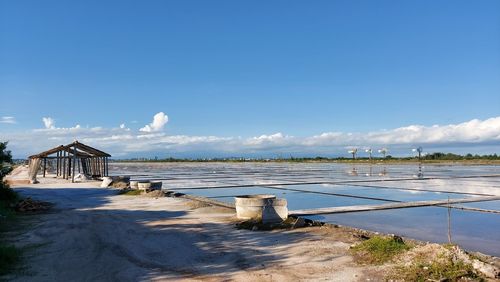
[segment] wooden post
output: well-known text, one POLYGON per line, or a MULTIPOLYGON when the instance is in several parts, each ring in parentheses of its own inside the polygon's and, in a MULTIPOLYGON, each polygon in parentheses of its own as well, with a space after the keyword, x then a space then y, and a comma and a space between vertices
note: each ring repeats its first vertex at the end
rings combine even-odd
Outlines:
POLYGON ((448 208, 448 238, 449 244, 452 244, 451 229, 451 211, 450 198, 448 195, 448 206, 447 204, 448 208))
POLYGON ((66 168, 66 151, 63 151, 63 159, 62 157, 63 165, 63 171, 62 173, 63 179, 66 179, 66 171, 67 173, 66 168))
POLYGON ((46 176, 46 163, 47 159, 45 158, 44 157, 43 170, 43 178, 47 177, 46 176))
POLYGON ((105 161, 104 157, 101 157, 101 173, 102 171, 101 176, 104 177, 105 175, 105 161))
POLYGON ((75 177, 75 173, 76 161, 77 153, 76 144, 73 148, 73 159, 72 176, 72 183, 74 183, 75 177))
POLYGON ((96 157, 96 172, 97 172, 96 174, 100 176, 101 175, 100 166, 100 158, 98 157, 96 157))
POLYGON ((66 174, 66 178, 64 179, 68 180, 70 176, 71 168, 71 163, 70 154, 71 153, 67 152, 66 160, 67 164, 66 170, 67 168, 66 174))
POLYGON ((62 167, 61 158, 61 152, 59 151, 57 155, 57 160, 58 166, 57 170, 58 170, 57 174, 58 178, 61 174, 61 165, 62 167))
POLYGON ((108 176, 109 172, 108 171, 109 166, 108 168, 108 157, 105 157, 105 176, 108 176))
POLYGON ((56 154, 56 179, 59 175, 59 152, 60 154, 59 150, 56 154))
POLYGON ((67 177, 68 181, 71 175, 72 163, 72 162, 70 154, 68 152, 68 168, 67 177))

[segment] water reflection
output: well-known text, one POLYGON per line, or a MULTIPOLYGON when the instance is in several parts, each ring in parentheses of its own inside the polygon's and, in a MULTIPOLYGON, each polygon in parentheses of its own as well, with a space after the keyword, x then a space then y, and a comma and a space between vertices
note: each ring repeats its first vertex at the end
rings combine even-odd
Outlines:
POLYGON ((348 174, 351 176, 358 176, 358 172, 357 168, 353 165, 351 169, 351 170, 348 171, 348 174))
POLYGON ((386 167, 384 166, 382 170, 379 174, 379 176, 387 176, 388 174, 386 167))
POLYGON ((365 175, 368 177, 372 176, 373 174, 373 167, 370 163, 369 168, 369 172, 365 175))
MULTIPOLYGON (((487 165, 481 166, 453 165, 415 164, 378 164, 312 163, 296 164, 262 163, 110 163, 110 175, 130 175, 135 179, 154 179, 163 181, 165 189, 174 190, 182 190, 186 193, 217 197, 218 200, 232 202, 234 195, 256 193, 273 193, 288 200, 290 210, 344 206, 381 204, 387 201, 366 199, 367 196, 380 199, 404 201, 444 200, 449 196, 453 198, 464 198, 472 195, 441 193, 446 192, 500 195, 500 166, 487 165), (307 192, 253 186, 252 185, 287 184, 278 188, 290 188, 307 192), (355 182, 356 185, 341 184, 342 181, 355 182), (238 184, 246 187, 237 188, 238 184), (308 193, 312 191, 320 193, 308 193)), ((373 230, 388 233, 396 233, 427 241, 449 242, 448 233, 454 242, 474 250, 500 255, 500 215, 496 213, 484 213, 468 211, 453 210, 450 218, 446 207, 426 207, 394 210, 354 213, 324 216, 323 221, 373 230)), ((491 202, 469 203, 464 206, 493 210, 500 210, 500 200, 491 202)))
POLYGON ((418 172, 415 176, 414 174, 414 178, 416 178, 420 179, 424 178, 424 176, 423 167, 421 162, 419 162, 418 171, 418 172))

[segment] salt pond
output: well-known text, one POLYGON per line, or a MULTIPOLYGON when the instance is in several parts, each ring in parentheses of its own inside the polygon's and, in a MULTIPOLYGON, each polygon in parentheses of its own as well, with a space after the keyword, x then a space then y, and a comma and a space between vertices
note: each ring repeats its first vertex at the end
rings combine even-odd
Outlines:
MULTIPOLYGON (((422 166, 423 178, 418 178, 419 169, 418 165, 386 165, 382 164, 362 165, 310 163, 111 163, 110 173, 114 175, 129 175, 135 180, 149 179, 163 181, 163 188, 177 192, 207 197, 224 202, 234 202, 234 196, 252 194, 272 194, 288 200, 289 210, 366 205, 373 205, 400 202, 455 199, 484 196, 500 196, 500 166, 430 165, 422 166)), ((448 207, 420 207, 413 208, 308 216, 313 219, 387 233, 393 233, 422 240, 437 242, 448 242, 448 207)), ((490 201, 452 205, 450 212, 450 226, 452 241, 467 249, 500 256, 500 201, 490 201), (483 209, 491 212, 476 210, 483 209)))

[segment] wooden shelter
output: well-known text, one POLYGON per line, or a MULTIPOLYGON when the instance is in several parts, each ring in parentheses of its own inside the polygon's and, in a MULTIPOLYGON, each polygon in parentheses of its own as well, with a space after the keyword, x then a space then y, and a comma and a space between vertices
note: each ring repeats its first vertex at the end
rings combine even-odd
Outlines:
POLYGON ((67 145, 62 145, 38 154, 29 156, 29 177, 32 182, 36 182, 36 175, 39 169, 42 167, 43 177, 46 177, 47 167, 47 160, 55 162, 55 166, 56 176, 66 179, 70 179, 71 178, 74 183, 76 173, 81 173, 92 178, 108 176, 108 158, 112 156, 97 149, 76 141, 67 145))

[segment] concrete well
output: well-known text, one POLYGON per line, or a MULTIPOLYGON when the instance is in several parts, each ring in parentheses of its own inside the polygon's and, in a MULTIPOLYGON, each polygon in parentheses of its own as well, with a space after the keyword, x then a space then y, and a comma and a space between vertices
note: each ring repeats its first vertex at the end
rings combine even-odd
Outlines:
POLYGON ((140 190, 147 191, 151 189, 151 182, 149 181, 139 181, 138 184, 138 189, 140 190))
POLYGON ((136 190, 138 189, 138 185, 139 181, 130 181, 130 188, 136 190))
POLYGON ((277 223, 286 220, 288 216, 287 201, 284 199, 278 199, 273 195, 244 195, 235 197, 235 205, 238 219, 255 220, 262 220, 263 223, 277 223))

